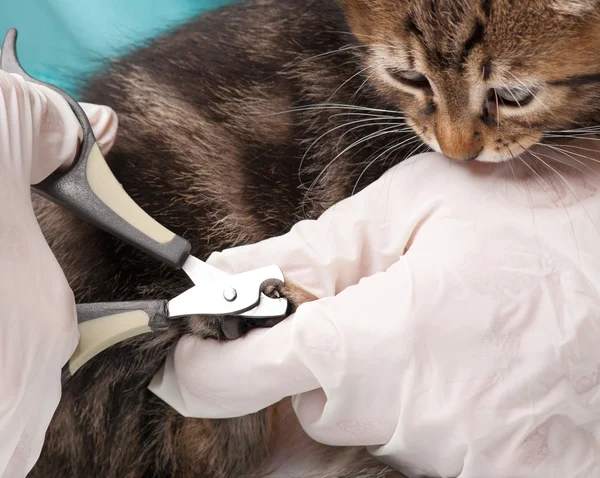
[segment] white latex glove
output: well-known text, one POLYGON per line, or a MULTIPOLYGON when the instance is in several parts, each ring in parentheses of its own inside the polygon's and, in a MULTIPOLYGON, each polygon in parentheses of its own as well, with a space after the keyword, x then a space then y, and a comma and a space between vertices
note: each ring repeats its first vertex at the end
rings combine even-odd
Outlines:
POLYGON ((300 222, 288 235, 211 256, 211 263, 229 272, 239 272, 274 263, 280 265, 287 277, 322 299, 300 307, 295 315, 272 329, 256 330, 236 341, 223 343, 187 337, 182 339, 150 386, 153 391, 185 416, 216 418, 235 417, 255 412, 290 395, 302 426, 313 439, 326 444, 368 446, 371 453, 411 477, 428 476, 471 478, 585 478, 600 477, 600 233, 591 220, 600 218, 600 166, 592 161, 584 167, 560 154, 550 159, 546 148, 537 162, 539 178, 522 164, 456 164, 437 154, 420 155, 398 166, 361 193, 333 207, 317 221, 300 222), (541 164, 542 159, 561 176, 541 164))
MULTIPOLYGON (((61 395, 61 369, 75 349, 78 339, 73 295, 59 266, 44 239, 33 212, 30 195, 30 185, 38 182, 60 167, 69 165, 75 157, 82 131, 76 118, 65 100, 50 89, 25 82, 22 77, 0 71, 0 301, 2 308, 0 319, 0 476, 10 478, 24 477, 32 468, 40 453, 46 430, 61 395)), ((111 147, 116 135, 117 125, 116 115, 109 108, 85 104, 84 109, 90 118, 101 146, 106 151, 111 147)))

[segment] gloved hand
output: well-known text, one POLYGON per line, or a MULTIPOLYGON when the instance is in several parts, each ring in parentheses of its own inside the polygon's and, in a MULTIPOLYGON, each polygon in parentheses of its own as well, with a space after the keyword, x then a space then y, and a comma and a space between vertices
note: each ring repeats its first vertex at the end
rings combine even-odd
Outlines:
MULTIPOLYGON (((37 183, 59 168, 68 166, 75 158, 82 132, 79 123, 65 100, 49 88, 25 82, 22 77, 0 71, 0 302, 3 308, 0 322, 0 476, 14 478, 26 476, 39 456, 47 427, 58 403, 61 392, 60 370, 75 349, 78 339, 73 295, 59 266, 44 239, 33 212, 30 195, 30 185, 37 183)), ((102 149, 108 151, 116 137, 117 124, 116 114, 107 107, 85 104, 84 109, 90 118, 102 149)))
POLYGON ((239 272, 274 263, 280 265, 287 277, 321 299, 301 306, 295 315, 271 329, 255 330, 237 341, 222 343, 189 337, 182 339, 150 386, 151 390, 185 416, 216 418, 235 417, 255 412, 290 395, 302 427, 314 439, 325 444, 367 446, 372 454, 411 477, 422 476, 473 478, 588 478, 600 475, 599 367, 600 361, 600 232, 592 220, 600 216, 600 165, 588 160, 584 169, 573 154, 562 155, 542 147, 530 158, 510 164, 456 164, 435 153, 417 156, 394 168, 361 193, 334 206, 318 220, 299 223, 286 236, 212 255, 209 262, 229 272, 239 272))

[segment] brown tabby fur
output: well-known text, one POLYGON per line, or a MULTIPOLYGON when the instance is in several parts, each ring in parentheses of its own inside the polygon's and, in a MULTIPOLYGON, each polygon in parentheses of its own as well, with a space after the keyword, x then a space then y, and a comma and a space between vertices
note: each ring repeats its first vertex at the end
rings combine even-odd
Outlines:
MULTIPOLYGON (((463 160, 483 145, 493 154, 504 148, 517 155, 514 145, 546 131, 599 122, 600 33, 597 1, 578 0, 341 0, 357 38, 351 34, 341 7, 333 0, 252 0, 207 14, 118 61, 86 88, 84 100, 113 106, 120 118, 119 140, 108 159, 113 171, 133 198, 156 219, 193 242, 195 256, 206 258, 211 252, 280 234, 305 217, 315 218, 329 206, 363 188, 409 154, 425 147, 396 112, 400 110, 425 142, 463 160), (549 88, 542 93, 552 115, 543 108, 526 113, 469 110, 467 93, 485 80, 496 81, 501 67, 510 67, 514 75, 535 76, 549 88), (439 84, 437 96, 409 93, 380 68, 384 57, 385 68, 416 68, 439 84)), ((181 321, 176 331, 128 341, 95 358, 68 383, 33 477, 179 477, 234 478, 260 475, 282 434, 282 405, 241 419, 217 421, 183 418, 147 391, 146 386, 177 338, 186 333, 223 338, 219 320, 196 317, 181 321)), ((167 270, 141 254, 38 198, 36 204, 39 220, 80 302, 170 297, 189 287, 185 275, 167 270)), ((315 477, 396 477, 400 475, 366 456, 362 450, 324 449, 315 477)), ((299 294, 296 305, 307 298, 299 294)))
POLYGON ((408 122, 430 147, 458 160, 498 161, 511 159, 542 140, 544 132, 599 122, 600 84, 600 3, 593 0, 432 0, 412 1, 378 0, 343 0, 348 9, 350 21, 362 42, 371 47, 372 53, 366 63, 374 86, 401 108, 408 122), (507 87, 530 88, 538 99, 529 106, 506 108, 496 94, 487 97, 490 89, 507 87), (426 76, 432 87, 415 90, 394 79, 394 70, 414 70, 426 76))

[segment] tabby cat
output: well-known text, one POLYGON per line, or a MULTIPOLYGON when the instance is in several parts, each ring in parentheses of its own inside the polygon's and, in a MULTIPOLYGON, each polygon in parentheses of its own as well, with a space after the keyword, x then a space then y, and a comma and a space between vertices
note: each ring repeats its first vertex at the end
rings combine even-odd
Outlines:
MULTIPOLYGON (((297 220, 316 217, 334 203, 360 190, 408 155, 431 148, 457 160, 503 161, 511 159, 538 142, 600 122, 600 0, 251 0, 206 14, 115 62, 85 88, 84 100, 112 106, 120 117, 120 136, 107 161, 127 191, 152 216, 193 243, 193 254, 204 259, 213 251, 285 233, 297 220)), ((246 418, 219 421, 184 419, 145 389, 178 337, 187 333, 224 339, 219 320, 195 317, 180 321, 176 331, 129 340, 96 357, 69 382, 49 431, 43 453, 31 476, 49 478, 78 477, 118 478, 163 477, 233 478, 269 475, 279 443, 294 448, 302 439, 286 402, 246 418)), ((37 197, 36 209, 45 234, 64 269, 79 302, 87 302, 171 297, 190 286, 185 276, 162 268, 139 252, 85 224, 37 197)), ((331 448, 309 443, 301 454, 309 463, 305 477, 401 477, 372 459, 362 450, 331 448)))

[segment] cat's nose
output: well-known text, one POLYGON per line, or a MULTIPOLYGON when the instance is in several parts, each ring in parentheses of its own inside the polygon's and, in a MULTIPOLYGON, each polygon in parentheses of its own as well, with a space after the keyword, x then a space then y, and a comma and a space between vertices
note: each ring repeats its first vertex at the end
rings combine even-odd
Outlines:
POLYGON ((442 153, 451 159, 462 162, 475 161, 483 149, 483 143, 480 134, 474 130, 473 126, 462 124, 440 123, 436 129, 437 139, 442 153))

